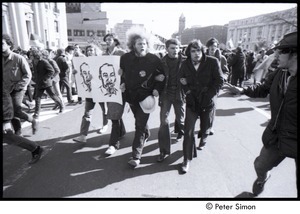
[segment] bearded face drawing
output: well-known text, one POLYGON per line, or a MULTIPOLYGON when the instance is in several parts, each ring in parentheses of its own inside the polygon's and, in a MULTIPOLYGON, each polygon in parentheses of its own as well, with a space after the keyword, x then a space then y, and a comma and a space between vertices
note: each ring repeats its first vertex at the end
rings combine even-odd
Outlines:
POLYGON ((116 77, 116 73, 114 68, 112 64, 104 63, 99 69, 99 79, 101 80, 102 84, 100 87, 100 89, 105 96, 107 96, 111 97, 112 95, 116 95, 117 91, 118 91, 115 87, 116 82, 117 78, 116 77))
POLYGON ((91 92, 92 88, 91 87, 91 81, 93 77, 90 72, 90 68, 88 64, 84 62, 85 63, 81 64, 80 69, 80 74, 83 80, 82 85, 85 87, 83 88, 88 88, 85 90, 91 92))

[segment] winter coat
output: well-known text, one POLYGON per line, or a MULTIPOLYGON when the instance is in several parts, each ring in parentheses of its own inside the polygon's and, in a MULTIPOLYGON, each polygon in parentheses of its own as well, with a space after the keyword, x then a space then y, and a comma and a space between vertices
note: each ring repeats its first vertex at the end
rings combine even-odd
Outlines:
POLYGON ((36 85, 38 89, 43 89, 52 86, 52 78, 54 73, 55 73, 54 69, 50 63, 45 59, 40 59, 37 64, 35 68, 36 72, 36 85))
POLYGON ((135 104, 145 99, 147 96, 152 95, 153 90, 156 89, 160 93, 162 92, 165 82, 155 81, 155 76, 157 76, 164 73, 161 60, 154 54, 148 53, 143 57, 137 57, 133 51, 125 54, 121 56, 120 63, 120 68, 124 71, 121 80, 121 84, 125 82, 125 98, 128 103, 135 104))
POLYGON ((285 94, 284 93, 285 72, 281 69, 276 70, 268 75, 266 80, 263 84, 259 84, 244 88, 244 92, 247 96, 252 97, 265 97, 269 94, 271 113, 271 118, 262 136, 262 140, 266 148, 273 144, 276 144, 280 152, 285 156, 295 158, 297 157, 297 75, 290 77, 290 81, 285 94))
MULTIPOLYGON (((183 91, 181 87, 180 80, 180 69, 182 64, 185 59, 186 61, 186 57, 179 55, 177 69, 177 85, 176 94, 175 96, 177 100, 182 100, 184 99, 184 95, 183 91)), ((159 103, 161 103, 161 99, 164 99, 165 96, 168 96, 167 91, 169 81, 170 71, 167 62, 167 55, 166 55, 161 59, 165 75, 165 83, 164 88, 160 97, 160 99, 159 103)))
POLYGON ((68 75, 70 71, 69 66, 67 62, 67 60, 65 56, 66 55, 61 55, 59 56, 54 58, 54 59, 57 63, 58 66, 60 70, 60 74, 59 75, 61 79, 67 77, 68 77, 68 75))
POLYGON ((233 54, 228 61, 228 66, 231 67, 232 75, 233 76, 241 78, 244 78, 246 70, 245 61, 245 57, 244 53, 240 52, 236 52, 238 53, 233 54))
POLYGON ((2 57, 2 65, 3 79, 3 83, 9 92, 11 92, 14 90, 26 90, 28 85, 30 82, 32 77, 32 73, 30 69, 29 65, 26 59, 22 56, 13 52, 11 52, 6 60, 5 60, 3 56, 2 57))
POLYGON ((183 62, 180 72, 180 78, 186 78, 187 84, 182 86, 183 89, 186 95, 186 105, 190 108, 195 111, 212 108, 214 105, 214 98, 218 93, 222 86, 224 81, 223 76, 218 59, 214 57, 208 56, 203 53, 201 61, 197 71, 195 70, 194 66, 189 58, 183 62))
POLYGON ((54 70, 54 73, 52 77, 51 77, 54 82, 59 82, 60 78, 59 79, 60 70, 55 60, 51 59, 48 59, 49 64, 50 63, 54 70))

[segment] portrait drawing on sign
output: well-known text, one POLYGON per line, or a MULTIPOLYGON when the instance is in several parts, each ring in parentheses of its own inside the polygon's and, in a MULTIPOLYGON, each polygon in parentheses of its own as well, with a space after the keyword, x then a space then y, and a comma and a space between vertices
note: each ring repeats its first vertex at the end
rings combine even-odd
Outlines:
POLYGON ((90 71, 90 69, 89 65, 85 62, 81 64, 80 69, 80 76, 82 77, 83 81, 81 84, 82 84, 85 89, 86 87, 86 91, 92 92, 91 81, 93 77, 90 71))
POLYGON ((109 96, 110 97, 113 95, 117 95, 117 91, 118 91, 115 86, 117 79, 115 70, 113 65, 108 63, 106 63, 99 67, 99 78, 101 81, 101 86, 99 87, 101 91, 105 96, 109 96))

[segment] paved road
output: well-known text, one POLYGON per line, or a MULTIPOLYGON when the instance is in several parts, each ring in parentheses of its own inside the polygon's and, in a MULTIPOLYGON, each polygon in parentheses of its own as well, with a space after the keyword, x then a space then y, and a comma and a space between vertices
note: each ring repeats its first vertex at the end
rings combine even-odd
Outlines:
MULTIPOLYGON (((40 143, 45 149, 45 153, 42 158, 37 164, 30 166, 27 163, 30 158, 30 153, 17 147, 3 145, 3 156, 3 198, 51 198, 72 197, 87 198, 120 197, 129 198, 133 197, 142 198, 186 198, 233 198, 238 196, 247 197, 247 192, 251 192, 252 184, 256 177, 253 165, 254 158, 258 155, 262 145, 261 136, 270 116, 268 99, 254 99, 243 96, 233 96, 222 91, 218 99, 216 117, 214 126, 215 134, 209 137, 208 146, 202 151, 198 151, 198 157, 193 159, 189 173, 182 175, 179 171, 179 166, 182 161, 182 142, 172 143, 172 155, 162 163, 155 162, 159 153, 157 136, 159 124, 159 106, 151 115, 149 122, 151 130, 151 136, 144 149, 140 167, 133 170, 126 164, 131 154, 131 145, 134 135, 134 122, 132 112, 125 113, 123 117, 127 130, 127 134, 121 142, 121 148, 112 157, 106 157, 104 153, 108 146, 109 131, 101 135, 97 134, 97 129, 102 125, 101 111, 100 107, 96 105, 90 130, 86 144, 76 143, 71 139, 78 135, 82 115, 84 111, 84 104, 67 106, 67 111, 59 117, 55 112, 50 110, 53 105, 49 100, 44 105, 38 134, 31 136, 31 128, 25 122, 23 134, 27 137, 40 143)), ((297 198, 295 172, 295 165, 293 159, 286 159, 276 168, 272 172, 272 176, 259 198, 297 198)), ((172 131, 174 118, 171 112, 170 120, 172 131)), ((199 120, 195 126, 199 127, 199 120)), ((177 135, 172 135, 175 140, 177 135)))

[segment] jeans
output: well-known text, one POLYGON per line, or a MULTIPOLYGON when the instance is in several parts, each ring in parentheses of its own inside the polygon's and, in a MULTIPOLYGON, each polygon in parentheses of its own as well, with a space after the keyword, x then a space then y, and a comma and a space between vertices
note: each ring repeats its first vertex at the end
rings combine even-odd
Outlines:
POLYGON ((214 103, 214 105, 212 111, 212 118, 211 118, 209 130, 211 130, 213 128, 213 124, 216 112, 217 97, 219 95, 217 95, 213 97, 214 103))
POLYGON ((160 114, 160 126, 158 134, 158 138, 159 144, 160 153, 170 154, 171 144, 171 140, 169 122, 168 118, 172 104, 173 104, 174 110, 176 116, 176 120, 175 124, 178 124, 178 134, 184 134, 184 105, 183 101, 176 99, 171 99, 166 96, 162 101, 160 107, 161 107, 160 114))
POLYGON ((147 124, 150 114, 144 113, 139 104, 138 103, 136 104, 130 104, 130 107, 134 115, 135 119, 135 134, 134 139, 132 145, 132 157, 135 159, 140 159, 141 157, 144 146, 145 141, 150 135, 150 131, 147 124))
POLYGON ((188 160, 192 160, 193 156, 193 151, 195 144, 195 135, 194 137, 195 125, 196 121, 198 118, 199 115, 200 117, 200 125, 202 136, 200 142, 205 143, 206 143, 208 135, 210 124, 212 119, 213 111, 212 109, 206 109, 199 112, 199 113, 194 111, 190 108, 186 106, 186 114, 184 131, 183 152, 184 157, 184 161, 188 160))
POLYGON ((35 114, 38 115, 39 115, 41 107, 41 99, 45 89, 48 94, 54 101, 59 107, 61 109, 63 108, 63 104, 61 100, 59 98, 53 91, 52 86, 49 87, 40 89, 37 89, 36 92, 36 99, 35 114))
POLYGON ((109 142, 109 146, 113 146, 117 149, 119 149, 120 145, 120 141, 119 143, 120 138, 124 136, 126 134, 126 130, 122 119, 118 120, 112 120, 112 128, 109 142))
MULTIPOLYGON (((88 132, 92 117, 92 113, 96 103, 90 98, 86 98, 85 107, 85 111, 83 116, 82 119, 80 131, 80 134, 83 135, 87 136, 88 132)), ((99 103, 100 106, 102 110, 103 122, 103 126, 107 125, 108 124, 108 120, 106 115, 106 111, 104 103, 99 103)))
POLYGON ((34 101, 33 100, 32 88, 31 84, 28 84, 27 89, 25 93, 25 95, 27 95, 30 102, 34 101))
POLYGON ((59 81, 55 82, 54 80, 52 83, 53 90, 55 94, 59 97, 63 105, 64 105, 64 103, 61 91, 60 90, 60 86, 59 81))
POLYGON ((12 100, 14 111, 14 116, 18 118, 23 119, 27 121, 32 122, 33 118, 31 115, 27 114, 23 111, 21 106, 24 96, 24 95, 26 91, 25 90, 17 91, 13 90, 10 94, 12 98, 12 100))
POLYGON ((63 93, 65 86, 67 90, 67 99, 69 103, 72 100, 71 87, 69 83, 69 79, 67 75, 66 77, 60 77, 60 87, 61 93, 63 93))
MULTIPOLYGON (((280 155, 280 153, 278 149, 276 144, 273 146, 271 146, 267 148, 263 147, 262 148, 259 155, 255 160, 254 162, 254 166, 258 179, 258 181, 264 181, 267 177, 267 173, 274 167, 278 166, 285 158, 285 156, 280 155)), ((296 178, 297 176, 297 159, 295 159, 296 169, 296 178)))
POLYGON ((7 132, 9 133, 3 134, 3 143, 7 143, 8 144, 17 146, 27 150, 31 152, 33 152, 38 146, 38 144, 33 141, 30 140, 23 137, 17 135, 12 132, 7 132))

